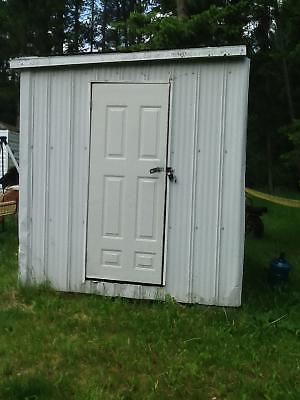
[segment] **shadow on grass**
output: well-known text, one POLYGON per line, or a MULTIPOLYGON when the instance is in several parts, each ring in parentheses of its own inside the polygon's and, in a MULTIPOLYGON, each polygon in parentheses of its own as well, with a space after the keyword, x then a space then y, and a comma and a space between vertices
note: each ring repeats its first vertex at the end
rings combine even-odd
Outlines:
POLYGON ((52 383, 50 381, 47 377, 36 375, 32 376, 22 376, 12 377, 6 380, 5 384, 0 385, 0 398, 8 400, 40 400, 61 399, 66 398, 63 396, 63 392, 59 386, 58 387, 52 383))

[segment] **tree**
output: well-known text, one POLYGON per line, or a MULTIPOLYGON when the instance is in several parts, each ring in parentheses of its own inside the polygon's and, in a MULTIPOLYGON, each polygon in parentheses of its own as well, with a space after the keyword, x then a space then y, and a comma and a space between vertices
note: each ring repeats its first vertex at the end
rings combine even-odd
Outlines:
POLYGON ((249 21, 248 10, 249 6, 248 1, 244 0, 236 2, 209 2, 201 1, 197 3, 191 0, 185 2, 186 12, 184 17, 179 18, 174 15, 174 3, 163 1, 162 13, 156 8, 150 15, 138 16, 134 15, 131 19, 130 28, 136 32, 139 32, 144 41, 144 48, 173 48, 196 47, 248 43, 248 39, 244 32, 244 27, 249 21))
POLYGON ((83 24, 81 20, 81 16, 83 11, 84 1, 82 0, 66 0, 65 18, 66 18, 64 27, 66 34, 66 41, 65 45, 67 53, 73 53, 77 54, 83 49, 84 45, 84 31, 83 24))
POLYGON ((100 48, 104 51, 112 51, 132 48, 136 45, 140 38, 135 31, 131 29, 131 21, 130 17, 132 14, 142 16, 146 14, 148 8, 152 2, 148 0, 113 0, 111 1, 103 0, 102 3, 99 22, 101 26, 101 35, 100 48))
POLYGON ((33 1, 23 0, 0 0, 0 102, 1 106, 0 113, 0 119, 11 124, 16 124, 18 116, 18 75, 9 70, 9 59, 14 57, 36 55, 62 54, 65 36, 63 22, 64 24, 64 2, 57 0, 37 0, 33 1))
POLYGON ((290 123, 295 117, 294 108, 300 93, 296 93, 297 85, 290 84, 298 80, 294 78, 294 74, 300 78, 295 62, 297 57, 293 59, 290 55, 295 49, 297 41, 296 36, 300 41, 299 22, 300 24, 299 7, 295 7, 299 1, 285 1, 279 6, 276 0, 254 2, 252 20, 255 24, 251 32, 252 54, 252 62, 249 101, 248 158, 248 179, 255 184, 261 183, 262 171, 266 171, 266 179, 270 192, 275 184, 281 184, 290 180, 289 178, 292 174, 283 163, 281 155, 289 150, 290 146, 285 135, 280 134, 281 127, 290 123), (293 41, 291 37, 289 32, 293 32, 293 41))

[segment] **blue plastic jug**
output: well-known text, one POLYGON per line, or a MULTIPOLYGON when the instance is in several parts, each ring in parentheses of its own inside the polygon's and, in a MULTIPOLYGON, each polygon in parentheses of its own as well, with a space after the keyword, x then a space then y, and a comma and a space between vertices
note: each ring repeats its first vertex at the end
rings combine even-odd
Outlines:
POLYGON ((284 253, 281 253, 279 257, 271 261, 269 271, 269 278, 270 282, 274 284, 278 283, 285 282, 288 280, 289 274, 291 267, 286 258, 284 253))

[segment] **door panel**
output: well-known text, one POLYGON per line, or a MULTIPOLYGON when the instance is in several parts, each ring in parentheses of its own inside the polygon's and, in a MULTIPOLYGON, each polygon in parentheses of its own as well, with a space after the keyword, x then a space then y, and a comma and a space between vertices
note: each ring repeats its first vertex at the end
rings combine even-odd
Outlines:
POLYGON ((150 169, 159 166, 166 170, 168 133, 169 84, 116 84, 97 83, 92 85, 91 137, 87 246, 87 257, 86 274, 87 278, 153 284, 162 284, 162 277, 164 242, 164 230, 166 195, 166 172, 150 174, 150 169))

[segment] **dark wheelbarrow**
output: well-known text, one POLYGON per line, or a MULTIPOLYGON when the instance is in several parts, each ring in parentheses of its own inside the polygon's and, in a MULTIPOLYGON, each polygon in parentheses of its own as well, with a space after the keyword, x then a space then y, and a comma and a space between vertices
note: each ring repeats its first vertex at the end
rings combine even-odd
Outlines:
POLYGON ((253 233, 255 237, 259 238, 263 237, 264 231, 264 226, 263 222, 261 218, 263 214, 267 212, 267 207, 261 207, 253 206, 252 201, 252 200, 248 198, 246 199, 245 220, 245 226, 246 234, 253 233))

